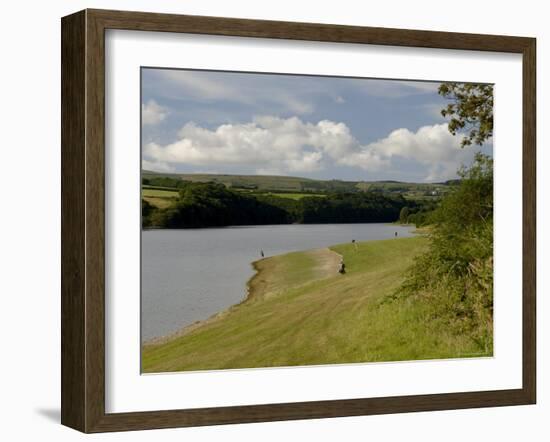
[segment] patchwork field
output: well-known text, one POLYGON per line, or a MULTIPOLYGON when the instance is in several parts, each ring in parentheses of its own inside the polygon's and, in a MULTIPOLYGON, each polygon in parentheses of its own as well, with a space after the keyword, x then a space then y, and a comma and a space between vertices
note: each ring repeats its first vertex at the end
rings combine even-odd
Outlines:
POLYGON ((412 183, 392 181, 367 181, 318 180, 306 178, 287 176, 245 175, 201 174, 176 174, 156 173, 148 171, 143 171, 143 178, 153 180, 162 177, 194 182, 214 182, 221 183, 231 188, 254 191, 270 191, 274 192, 278 190, 284 192, 286 197, 293 192, 297 195, 304 193, 322 194, 326 192, 343 192, 368 191, 389 194, 402 194, 411 198, 421 198, 428 199, 441 196, 448 191, 450 183, 412 183))

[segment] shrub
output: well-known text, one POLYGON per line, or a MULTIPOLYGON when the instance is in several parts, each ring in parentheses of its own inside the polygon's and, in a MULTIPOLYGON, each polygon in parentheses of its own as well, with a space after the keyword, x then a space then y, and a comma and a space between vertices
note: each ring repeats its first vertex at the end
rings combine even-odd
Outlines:
POLYGON ((404 283, 394 297, 415 297, 420 300, 426 300, 432 307, 432 316, 430 320, 446 321, 455 333, 468 333, 484 353, 492 351, 493 285, 493 168, 492 159, 484 155, 478 154, 471 168, 461 170, 461 183, 443 199, 440 205, 431 215, 432 227, 429 234, 431 240, 428 250, 417 258, 409 270, 404 283))

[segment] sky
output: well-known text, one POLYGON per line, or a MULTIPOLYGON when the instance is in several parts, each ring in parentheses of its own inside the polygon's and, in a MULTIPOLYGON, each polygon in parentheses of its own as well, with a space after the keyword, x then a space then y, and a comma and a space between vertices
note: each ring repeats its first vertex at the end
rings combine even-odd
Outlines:
MULTIPOLYGON (((436 92, 440 83, 374 79, 146 68, 142 68, 141 96, 142 154, 142 168, 159 172, 285 175, 323 179, 358 180, 390 180, 414 182, 436 182, 454 178, 460 166, 470 164, 479 146, 460 148, 460 136, 451 135, 440 112, 447 101, 436 92)), ((492 142, 481 148, 486 153, 492 153, 492 142)))

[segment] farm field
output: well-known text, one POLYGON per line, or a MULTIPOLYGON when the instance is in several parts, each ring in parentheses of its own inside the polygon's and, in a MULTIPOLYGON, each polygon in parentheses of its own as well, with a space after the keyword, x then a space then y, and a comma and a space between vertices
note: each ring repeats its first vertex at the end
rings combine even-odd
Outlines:
POLYGON ((159 174, 143 170, 143 179, 152 180, 164 177, 179 180, 195 182, 211 182, 222 183, 227 187, 242 191, 268 191, 277 194, 277 190, 286 193, 277 196, 290 198, 289 193, 299 195, 306 192, 306 196, 321 195, 327 192, 349 192, 366 191, 397 195, 400 194, 411 199, 421 197, 427 199, 440 197, 447 192, 450 187, 449 183, 413 183, 390 181, 353 181, 331 180, 318 180, 300 177, 284 176, 243 175, 205 174, 159 174))
POLYGON ((299 200, 305 197, 323 197, 327 196, 325 194, 305 193, 271 193, 271 192, 267 194, 282 198, 286 198, 295 200, 299 200))
POLYGON ((179 194, 177 190, 167 189, 163 188, 143 187, 142 190, 142 196, 145 197, 169 198, 177 198, 179 194))
POLYGON ((179 193, 177 190, 150 186, 142 186, 142 199, 146 201, 150 204, 156 208, 161 209, 165 209, 173 205, 176 198, 178 197, 179 193))

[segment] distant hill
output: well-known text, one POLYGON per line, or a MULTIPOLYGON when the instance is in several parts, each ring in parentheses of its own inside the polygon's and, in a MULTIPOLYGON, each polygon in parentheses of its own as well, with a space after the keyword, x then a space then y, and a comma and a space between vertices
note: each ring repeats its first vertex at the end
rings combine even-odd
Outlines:
MULTIPOLYGON (((162 173, 143 170, 142 177, 147 180, 152 180, 164 177, 186 181, 197 182, 215 182, 224 184, 226 187, 245 191, 272 192, 320 193, 335 192, 372 192, 390 195, 401 195, 410 199, 428 199, 437 198, 446 193, 454 181, 442 183, 411 183, 392 180, 378 181, 354 181, 332 180, 320 180, 308 178, 290 176, 207 174, 196 174, 162 173)), ((153 184, 157 186, 162 186, 167 184, 153 184)))
POLYGON ((228 187, 237 188, 265 190, 303 192, 328 191, 356 191, 357 182, 334 180, 316 180, 302 177, 282 176, 256 175, 239 175, 217 174, 186 174, 158 173, 143 170, 142 175, 145 178, 151 178, 163 176, 174 178, 178 178, 185 181, 200 182, 215 182, 222 183, 228 187))

